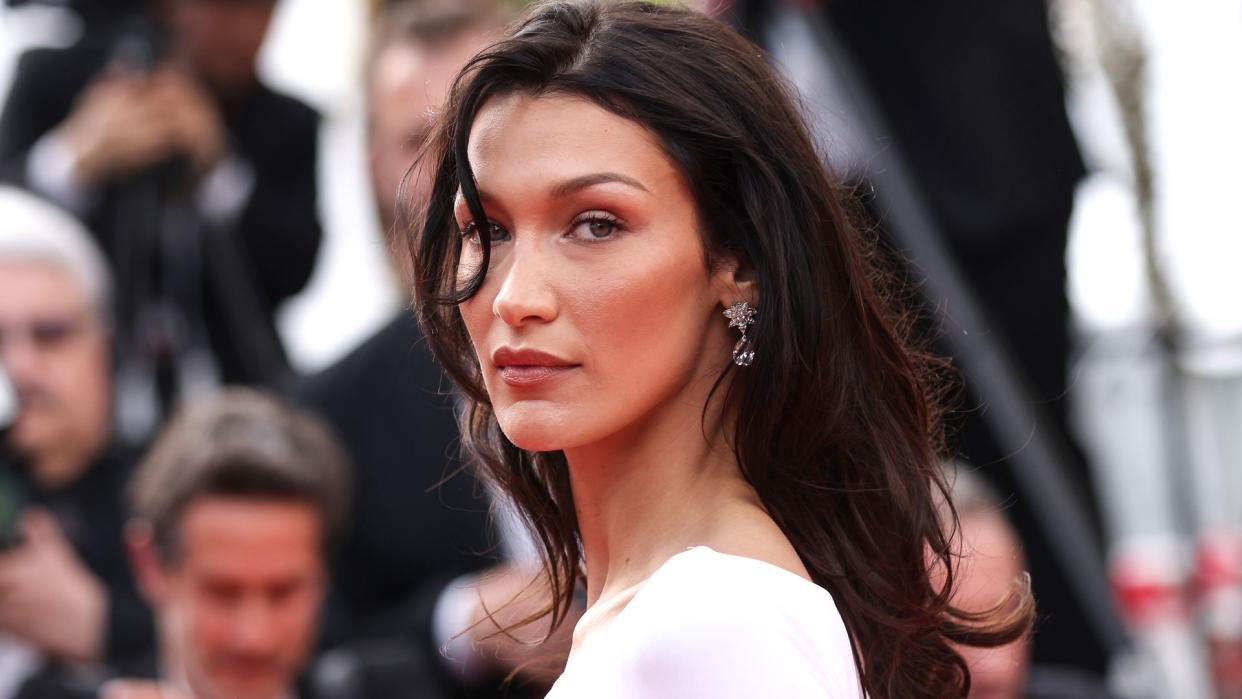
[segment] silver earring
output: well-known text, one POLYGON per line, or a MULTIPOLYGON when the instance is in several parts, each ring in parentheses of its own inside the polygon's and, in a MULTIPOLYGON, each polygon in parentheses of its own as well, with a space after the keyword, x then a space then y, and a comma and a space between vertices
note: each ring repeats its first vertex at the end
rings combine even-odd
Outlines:
POLYGON ((729 320, 729 328, 738 328, 742 335, 733 350, 732 356, 734 363, 739 366, 747 366, 752 363, 755 355, 752 338, 746 334, 749 328, 754 322, 757 314, 757 309, 745 301, 737 301, 723 312, 729 320))

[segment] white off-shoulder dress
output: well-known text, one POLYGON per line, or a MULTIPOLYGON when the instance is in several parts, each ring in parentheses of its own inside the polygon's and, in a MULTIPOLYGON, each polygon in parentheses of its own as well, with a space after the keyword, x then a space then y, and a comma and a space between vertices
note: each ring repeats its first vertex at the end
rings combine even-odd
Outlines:
POLYGON ((721 553, 700 545, 672 557, 644 582, 588 609, 575 628, 573 646, 566 669, 547 696, 552 699, 684 699, 689 698, 754 699, 759 697, 857 699, 863 697, 847 631, 829 592, 792 572, 759 560, 721 553))

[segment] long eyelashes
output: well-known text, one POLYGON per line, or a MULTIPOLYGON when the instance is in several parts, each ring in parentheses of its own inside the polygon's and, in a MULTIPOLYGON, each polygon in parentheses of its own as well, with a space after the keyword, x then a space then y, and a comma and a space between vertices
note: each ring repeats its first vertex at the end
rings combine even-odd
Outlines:
MULTIPOLYGON (((505 239, 509 233, 499 224, 493 221, 489 221, 488 225, 490 233, 490 240, 494 242, 505 239)), ((473 220, 461 228, 460 233, 463 238, 468 239, 476 238, 478 233, 478 224, 473 220)))
MULTIPOLYGON (((570 224, 566 237, 575 237, 586 242, 594 242, 608 239, 624 229, 623 221, 614 215, 604 211, 591 211, 575 217, 570 224)), ((489 220, 490 242, 498 242, 508 239, 510 233, 497 222, 489 220)), ((479 226, 473 220, 460 228, 460 234, 463 239, 477 241, 479 226)))
POLYGON ((593 211, 581 215, 574 219, 571 226, 571 233, 583 233, 577 237, 589 242, 600 241, 610 238, 622 229, 622 221, 614 215, 601 211, 593 211))

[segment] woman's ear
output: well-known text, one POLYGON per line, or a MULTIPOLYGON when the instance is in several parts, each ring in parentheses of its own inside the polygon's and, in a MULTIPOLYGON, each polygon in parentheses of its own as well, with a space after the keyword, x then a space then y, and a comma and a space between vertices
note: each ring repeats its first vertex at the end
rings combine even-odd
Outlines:
POLYGON ((741 262, 733 254, 718 259, 713 269, 712 283, 720 304, 726 308, 739 301, 745 301, 756 308, 761 305, 756 273, 751 265, 741 262))

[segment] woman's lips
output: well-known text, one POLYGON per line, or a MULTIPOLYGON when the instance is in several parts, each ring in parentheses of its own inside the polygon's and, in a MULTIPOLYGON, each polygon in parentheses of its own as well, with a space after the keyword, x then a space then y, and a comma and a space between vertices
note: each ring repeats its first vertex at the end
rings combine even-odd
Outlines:
POLYGON ((510 386, 521 387, 532 386, 554 380, 580 365, 578 365, 548 353, 528 348, 519 348, 501 347, 493 355, 493 361, 503 381, 510 386))
POLYGON ((557 378, 575 367, 570 365, 551 366, 529 365, 511 365, 498 368, 502 379, 507 385, 523 387, 537 385, 557 378))

